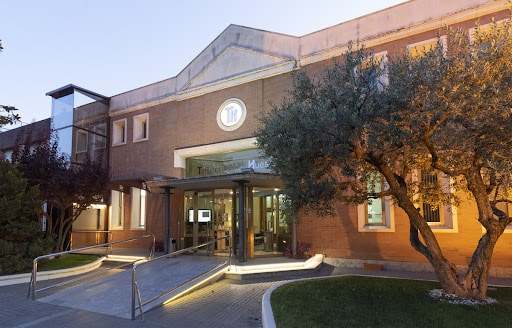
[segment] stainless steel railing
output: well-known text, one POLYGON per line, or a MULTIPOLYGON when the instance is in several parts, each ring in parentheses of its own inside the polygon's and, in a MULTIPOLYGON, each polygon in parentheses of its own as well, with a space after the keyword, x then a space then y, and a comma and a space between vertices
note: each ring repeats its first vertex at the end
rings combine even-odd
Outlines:
POLYGON ((100 274, 112 269, 111 268, 104 270, 81 276, 77 278, 69 280, 39 289, 37 289, 37 275, 38 263, 40 260, 71 253, 75 253, 96 248, 107 247, 107 249, 113 245, 117 244, 126 243, 147 238, 152 238, 152 246, 150 249, 148 258, 154 257, 155 251, 155 235, 143 235, 145 236, 136 237, 118 241, 105 243, 97 245, 85 247, 68 251, 59 252, 40 256, 35 258, 33 261, 33 267, 28 289, 27 299, 31 296, 32 300, 36 300, 36 293, 45 290, 70 283, 74 282, 100 274))
POLYGON ((233 262, 233 252, 232 243, 230 243, 228 260, 220 264, 212 269, 202 273, 163 293, 143 302, 141 298, 139 285, 137 281, 137 269, 140 267, 145 266, 165 258, 168 258, 192 251, 194 251, 207 246, 207 254, 210 254, 210 248, 213 248, 215 243, 221 240, 226 240, 230 238, 230 236, 226 236, 221 238, 215 239, 197 246, 191 247, 177 251, 144 261, 137 262, 133 264, 132 273, 132 289, 131 312, 132 321, 137 316, 135 315, 137 308, 140 310, 141 321, 144 321, 143 305, 144 306, 150 303, 168 295, 174 291, 214 271, 227 264, 230 268, 233 262), (138 302, 138 306, 136 305, 136 301, 138 302))

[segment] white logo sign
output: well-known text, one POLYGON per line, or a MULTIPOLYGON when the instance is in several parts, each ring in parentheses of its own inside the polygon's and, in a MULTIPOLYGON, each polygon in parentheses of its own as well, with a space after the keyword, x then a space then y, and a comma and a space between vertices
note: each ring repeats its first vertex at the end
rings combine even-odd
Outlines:
POLYGON ((246 117, 246 109, 245 105, 242 101, 238 99, 233 98, 224 102, 220 107, 217 113, 217 122, 220 128, 226 131, 232 131, 238 129, 243 123, 246 117))

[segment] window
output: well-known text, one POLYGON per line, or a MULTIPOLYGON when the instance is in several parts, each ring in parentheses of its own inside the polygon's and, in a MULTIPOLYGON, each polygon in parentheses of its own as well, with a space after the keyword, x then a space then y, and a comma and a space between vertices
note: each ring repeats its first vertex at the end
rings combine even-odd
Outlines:
MULTIPOLYGON (((358 232, 373 231, 381 231, 394 232, 394 210, 390 198, 386 196, 387 197, 369 197, 365 203, 358 206, 358 232)), ((367 180, 367 189, 369 193, 379 193, 384 190, 385 182, 377 175, 370 175, 367 180)))
POLYGON ((106 123, 105 123, 94 126, 94 133, 95 131, 93 145, 94 149, 102 149, 106 147, 106 133, 107 135, 106 127, 106 123))
POLYGON ((78 130, 76 134, 76 153, 80 153, 87 152, 88 140, 88 134, 87 132, 82 130, 78 130))
MULTIPOLYGON (((499 210, 503 211, 508 216, 512 215, 512 211, 511 207, 512 205, 505 202, 499 202, 501 203, 497 203, 496 206, 499 210)), ((512 233, 512 224, 509 224, 506 228, 504 232, 505 233, 512 233)), ((484 232, 487 230, 483 227, 482 226, 482 231, 484 232)))
MULTIPOLYGON (((499 195, 493 195, 498 197, 504 199, 504 201, 496 202, 495 207, 504 213, 508 216, 512 215, 512 204, 508 203, 506 200, 510 199, 510 193, 511 189, 507 190, 501 189, 504 193, 503 195, 497 194, 499 195)), ((491 176, 490 172, 484 169, 481 173, 481 175, 486 185, 490 185, 491 181, 491 176)), ((512 233, 512 224, 509 224, 505 229, 504 233, 512 233)), ((482 233, 486 233, 486 228, 482 226, 482 233)), ((494 216, 497 220, 499 218, 495 213, 494 216)))
POLYGON ((147 113, 143 114, 134 116, 133 121, 133 141, 136 142, 140 141, 144 141, 148 139, 148 121, 149 115, 150 114, 147 113))
POLYGON ((111 203, 109 223, 109 229, 114 230, 119 230, 123 229, 124 217, 124 196, 122 192, 115 190, 111 190, 111 203))
POLYGON ((470 40, 472 43, 476 41, 477 38, 481 38, 483 42, 487 36, 491 36, 494 34, 498 33, 501 29, 502 32, 507 25, 505 24, 505 20, 502 20, 478 26, 469 29, 469 34, 470 40))
POLYGON ((424 54, 430 51, 436 47, 439 41, 443 46, 443 52, 446 57, 447 50, 447 36, 442 36, 439 38, 434 38, 415 43, 407 45, 407 48, 412 59, 424 56, 424 54))
POLYGON ((146 190, 133 187, 131 189, 131 229, 145 229, 146 219, 146 197, 147 193, 146 190))
POLYGON ((470 29, 469 34, 470 42, 475 46, 476 55, 480 58, 492 50, 491 44, 496 41, 498 35, 502 34, 509 25, 503 20, 495 22, 478 26, 470 29))
MULTIPOLYGON (((427 222, 432 223, 444 223, 443 213, 440 209, 440 207, 435 207, 430 204, 423 202, 421 205, 420 211, 427 222)), ((439 184, 438 177, 438 173, 434 171, 421 171, 421 184, 427 187, 431 186, 435 189, 439 184)))
POLYGON ((113 137, 112 135, 113 140, 112 142, 113 146, 119 145, 126 144, 126 132, 127 134, 126 127, 127 120, 123 119, 122 120, 118 120, 113 122, 113 137))
MULTIPOLYGON (((415 198, 419 210, 432 229, 437 232, 458 232, 457 219, 457 210, 455 206, 450 204, 446 204, 434 206, 421 200, 425 197, 429 197, 429 195, 417 195, 415 198)), ((421 171, 416 171, 413 175, 413 181, 419 181, 423 189, 436 188, 441 187, 441 191, 446 194, 453 192, 452 191, 451 182, 450 178, 438 171, 434 170, 425 170, 421 171)))
MULTIPOLYGON (((12 158, 13 152, 12 150, 6 150, 3 154, 3 158, 8 161, 11 162, 12 162, 12 158)), ((0 157, 1 159, 1 155, 0 157)))
POLYGON ((367 91, 371 91, 375 89, 382 90, 384 86, 388 84, 388 76, 386 72, 387 58, 387 52, 382 52, 373 55, 364 60, 361 64, 361 72, 357 75, 361 78, 365 80, 365 84, 367 84, 367 91))

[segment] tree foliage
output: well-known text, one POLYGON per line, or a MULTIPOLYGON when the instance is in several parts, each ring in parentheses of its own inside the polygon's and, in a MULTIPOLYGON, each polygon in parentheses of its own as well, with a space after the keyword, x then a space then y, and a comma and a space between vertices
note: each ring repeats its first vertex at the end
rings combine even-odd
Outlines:
POLYGON ((2 105, 0 105, 0 127, 4 125, 10 124, 11 125, 15 123, 20 121, 21 117, 20 118, 19 114, 15 113, 18 109, 12 106, 2 105))
POLYGON ((53 246, 53 242, 52 238, 44 238, 44 234, 37 218, 36 211, 43 205, 39 198, 39 191, 37 186, 29 186, 27 180, 17 168, 16 166, 7 161, 0 161, 0 201, 0 274, 5 274, 18 273, 31 268, 33 259, 38 256, 48 253, 53 246))
MULTIPOLYGON (((20 121, 20 116, 15 111, 19 110, 18 109, 12 106, 4 105, 0 105, 0 127, 7 124, 13 124, 20 121)), ((4 50, 3 49, 0 39, 0 51, 4 50)))
POLYGON ((294 88, 280 106, 275 106, 263 122, 263 127, 258 133, 258 143, 272 162, 273 168, 282 178, 287 193, 296 209, 313 210, 320 214, 328 214, 334 201, 362 203, 370 199, 389 195, 410 219, 410 244, 429 260, 446 292, 481 300, 486 297, 488 276, 494 245, 512 219, 499 206, 510 202, 510 183, 512 164, 511 112, 512 98, 512 43, 510 23, 502 23, 484 31, 478 29, 472 39, 460 30, 446 29, 447 49, 441 37, 436 45, 413 56, 404 51, 379 59, 362 46, 351 44, 347 52, 320 76, 312 77, 303 72, 297 73, 294 88), (466 272, 459 276, 454 264, 447 260, 431 229, 418 207, 419 201, 434 207, 458 203, 462 194, 474 199, 478 209, 478 221, 487 229, 476 247, 466 272), (440 172, 449 183, 428 183, 416 178, 419 172, 440 172), (375 187, 379 179, 384 179, 386 188, 379 190, 375 187))
POLYGON ((108 178, 108 171, 101 164, 101 157, 97 162, 88 158, 82 163, 71 164, 67 158, 59 152, 58 141, 53 135, 47 137, 45 142, 33 145, 30 133, 25 140, 21 140, 14 151, 12 158, 14 162, 18 163, 20 169, 28 179, 30 185, 39 186, 42 198, 47 204, 46 210, 39 213, 40 217, 46 217, 48 226, 48 234, 55 234, 57 241, 57 250, 61 251, 65 249, 67 237, 71 231, 72 223, 78 218, 80 214, 92 204, 101 202, 107 190, 108 178))

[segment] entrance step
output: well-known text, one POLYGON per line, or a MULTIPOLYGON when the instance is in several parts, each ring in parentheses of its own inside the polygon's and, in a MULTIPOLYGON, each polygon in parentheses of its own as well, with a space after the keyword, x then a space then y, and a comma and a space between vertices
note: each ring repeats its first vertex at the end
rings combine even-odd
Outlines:
POLYGON ((225 272, 225 278, 229 279, 238 280, 272 277, 295 276, 299 276, 307 274, 309 272, 318 270, 322 265, 324 257, 321 253, 306 260, 289 259, 281 257, 279 258, 254 259, 248 263, 237 263, 231 266, 230 270, 225 272), (261 259, 260 263, 256 262, 261 259))
POLYGON ((106 256, 105 261, 124 262, 133 262, 131 263, 141 260, 146 260, 147 258, 143 256, 124 255, 120 255, 110 254, 106 256))

